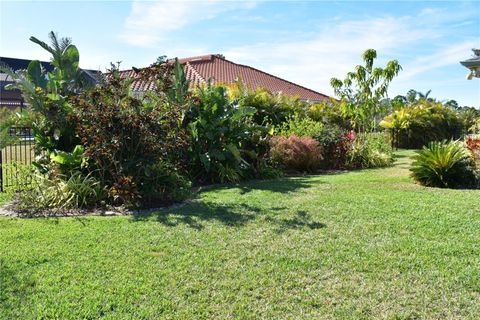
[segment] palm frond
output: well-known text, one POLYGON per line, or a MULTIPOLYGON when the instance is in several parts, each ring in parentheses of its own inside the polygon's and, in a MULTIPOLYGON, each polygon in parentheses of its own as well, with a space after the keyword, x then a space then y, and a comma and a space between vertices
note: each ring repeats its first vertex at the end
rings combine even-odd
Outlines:
POLYGON ((62 51, 59 44, 56 33, 52 31, 50 31, 50 33, 48 35, 50 39, 51 43, 56 52, 62 51))
POLYGON ((51 53, 53 55, 55 55, 56 52, 55 52, 54 48, 51 47, 46 43, 40 40, 33 36, 31 36, 29 40, 39 45, 47 51, 51 53))

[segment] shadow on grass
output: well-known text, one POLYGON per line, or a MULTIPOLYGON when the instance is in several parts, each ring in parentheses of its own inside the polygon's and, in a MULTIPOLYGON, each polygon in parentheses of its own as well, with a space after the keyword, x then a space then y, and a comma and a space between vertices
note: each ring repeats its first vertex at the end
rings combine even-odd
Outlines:
POLYGON ((158 222, 169 227, 173 227, 181 225, 185 225, 197 230, 202 230, 205 223, 212 222, 218 222, 225 226, 232 227, 241 227, 254 220, 260 218, 264 218, 264 221, 273 226, 276 232, 281 233, 291 229, 317 229, 326 227, 326 225, 312 220, 309 214, 305 211, 298 211, 293 218, 285 218, 268 215, 269 212, 286 210, 288 208, 282 207, 277 207, 264 210, 244 204, 230 205, 200 202, 196 202, 180 208, 174 209, 164 209, 148 213, 133 215, 133 221, 142 221, 149 220, 153 218, 158 222))
MULTIPOLYGON (((225 226, 234 227, 240 227, 258 218, 263 218, 265 222, 274 225, 275 230, 279 232, 283 232, 290 229, 298 229, 302 228, 313 229, 317 229, 325 227, 325 225, 312 220, 306 211, 298 211, 293 218, 283 218, 280 216, 291 216, 291 213, 281 214, 281 212, 289 209, 285 207, 260 208, 246 203, 223 204, 219 203, 207 202, 200 200, 201 197, 197 193, 197 199, 190 203, 177 208, 167 208, 145 213, 140 213, 133 216, 131 221, 142 221, 154 219, 166 226, 174 227, 180 225, 186 225, 192 228, 199 230, 203 229, 206 222, 219 222, 225 226)), ((302 176, 298 177, 290 177, 268 180, 258 180, 237 184, 232 184, 214 185, 203 187, 201 192, 212 191, 219 191, 231 189, 236 190, 234 196, 241 196, 254 191, 268 191, 276 193, 287 193, 309 188, 313 185, 327 183, 317 179, 312 179, 313 176, 305 177, 302 176)))
POLYGON ((183 224, 198 230, 203 229, 203 225, 202 222, 217 221, 227 226, 240 226, 255 218, 255 214, 258 214, 260 210, 257 208, 251 207, 245 204, 233 206, 229 205, 217 205, 209 203, 199 202, 195 202, 179 208, 173 209, 170 208, 162 209, 153 212, 137 214, 133 216, 133 221, 142 221, 151 219, 153 217, 159 222, 167 226, 171 226, 172 227, 183 224))
POLYGON ((270 222, 275 225, 275 231, 278 233, 282 233, 290 229, 309 229, 313 230, 316 229, 325 228, 326 224, 318 222, 312 220, 310 216, 306 211, 301 210, 297 212, 293 218, 286 219, 284 218, 267 217, 265 220, 270 222))
POLYGON ((7 264, 4 259, 0 258, 0 317, 5 316, 1 319, 18 319, 23 318, 17 313, 20 305, 28 303, 29 299, 34 291, 35 283, 30 277, 18 275, 12 268, 10 268, 7 264))
MULTIPOLYGON (((244 183, 238 184, 231 184, 217 185, 205 188, 204 190, 217 190, 236 189, 240 189, 240 195, 246 194, 250 192, 258 190, 263 191, 268 191, 278 193, 284 193, 295 192, 295 191, 308 188, 316 184, 326 183, 321 181, 317 180, 312 181, 312 177, 319 176, 317 175, 311 175, 309 176, 295 176, 276 179, 268 180, 256 180, 244 183)), ((325 176, 325 173, 321 174, 325 176)))

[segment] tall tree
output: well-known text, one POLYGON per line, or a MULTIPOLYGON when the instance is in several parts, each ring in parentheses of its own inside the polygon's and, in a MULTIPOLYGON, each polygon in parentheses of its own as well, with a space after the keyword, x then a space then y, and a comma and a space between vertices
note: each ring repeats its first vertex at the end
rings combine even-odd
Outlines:
POLYGON ((384 68, 374 67, 374 61, 377 57, 377 52, 373 49, 367 49, 363 55, 363 60, 366 65, 357 65, 354 72, 349 72, 343 81, 336 78, 332 78, 330 83, 334 90, 335 94, 341 97, 342 110, 345 116, 351 119, 353 128, 361 132, 374 130, 377 126, 377 116, 382 113, 382 105, 379 103, 381 99, 387 97, 388 86, 393 79, 402 69, 397 60, 389 61, 384 68))

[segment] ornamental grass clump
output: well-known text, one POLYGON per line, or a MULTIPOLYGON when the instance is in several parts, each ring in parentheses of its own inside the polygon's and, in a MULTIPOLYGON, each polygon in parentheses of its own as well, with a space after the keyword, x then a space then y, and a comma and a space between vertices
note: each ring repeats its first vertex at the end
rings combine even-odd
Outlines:
POLYGON ((478 186, 479 174, 475 167, 475 163, 471 155, 461 142, 457 141, 448 141, 444 140, 430 143, 417 152, 411 169, 413 178, 422 185, 431 187, 450 188, 473 188, 478 186))
POLYGON ((311 173, 316 171, 319 167, 322 159, 322 149, 318 141, 310 137, 299 137, 295 135, 291 135, 290 137, 286 137, 276 136, 272 138, 270 154, 272 162, 286 171, 308 172, 311 173))
POLYGON ((40 174, 33 174, 25 175, 25 180, 29 180, 29 185, 22 192, 18 193, 15 204, 16 210, 24 214, 38 215, 51 210, 64 210, 82 208, 93 208, 106 199, 107 194, 106 189, 102 186, 100 182, 91 175, 86 175, 80 172, 74 172, 68 177, 60 175, 55 176, 51 176, 40 174))

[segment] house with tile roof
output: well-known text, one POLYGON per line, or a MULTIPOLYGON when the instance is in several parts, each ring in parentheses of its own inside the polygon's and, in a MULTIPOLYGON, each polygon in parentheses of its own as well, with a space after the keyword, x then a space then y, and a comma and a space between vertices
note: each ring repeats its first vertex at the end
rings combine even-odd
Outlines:
MULTIPOLYGON (((297 96, 302 100, 314 102, 320 102, 331 98, 329 96, 270 74, 252 67, 235 63, 226 59, 219 55, 210 54, 207 55, 178 59, 184 66, 187 79, 192 83, 196 85, 202 85, 207 84, 209 80, 214 84, 232 84, 238 81, 242 81, 246 86, 253 90, 260 88, 264 88, 275 94, 282 94, 292 96, 297 96)), ((132 89, 135 92, 143 92, 152 88, 153 84, 138 80, 133 82, 132 89)), ((126 77, 136 77, 136 70, 129 70, 121 71, 121 76, 126 77)))

